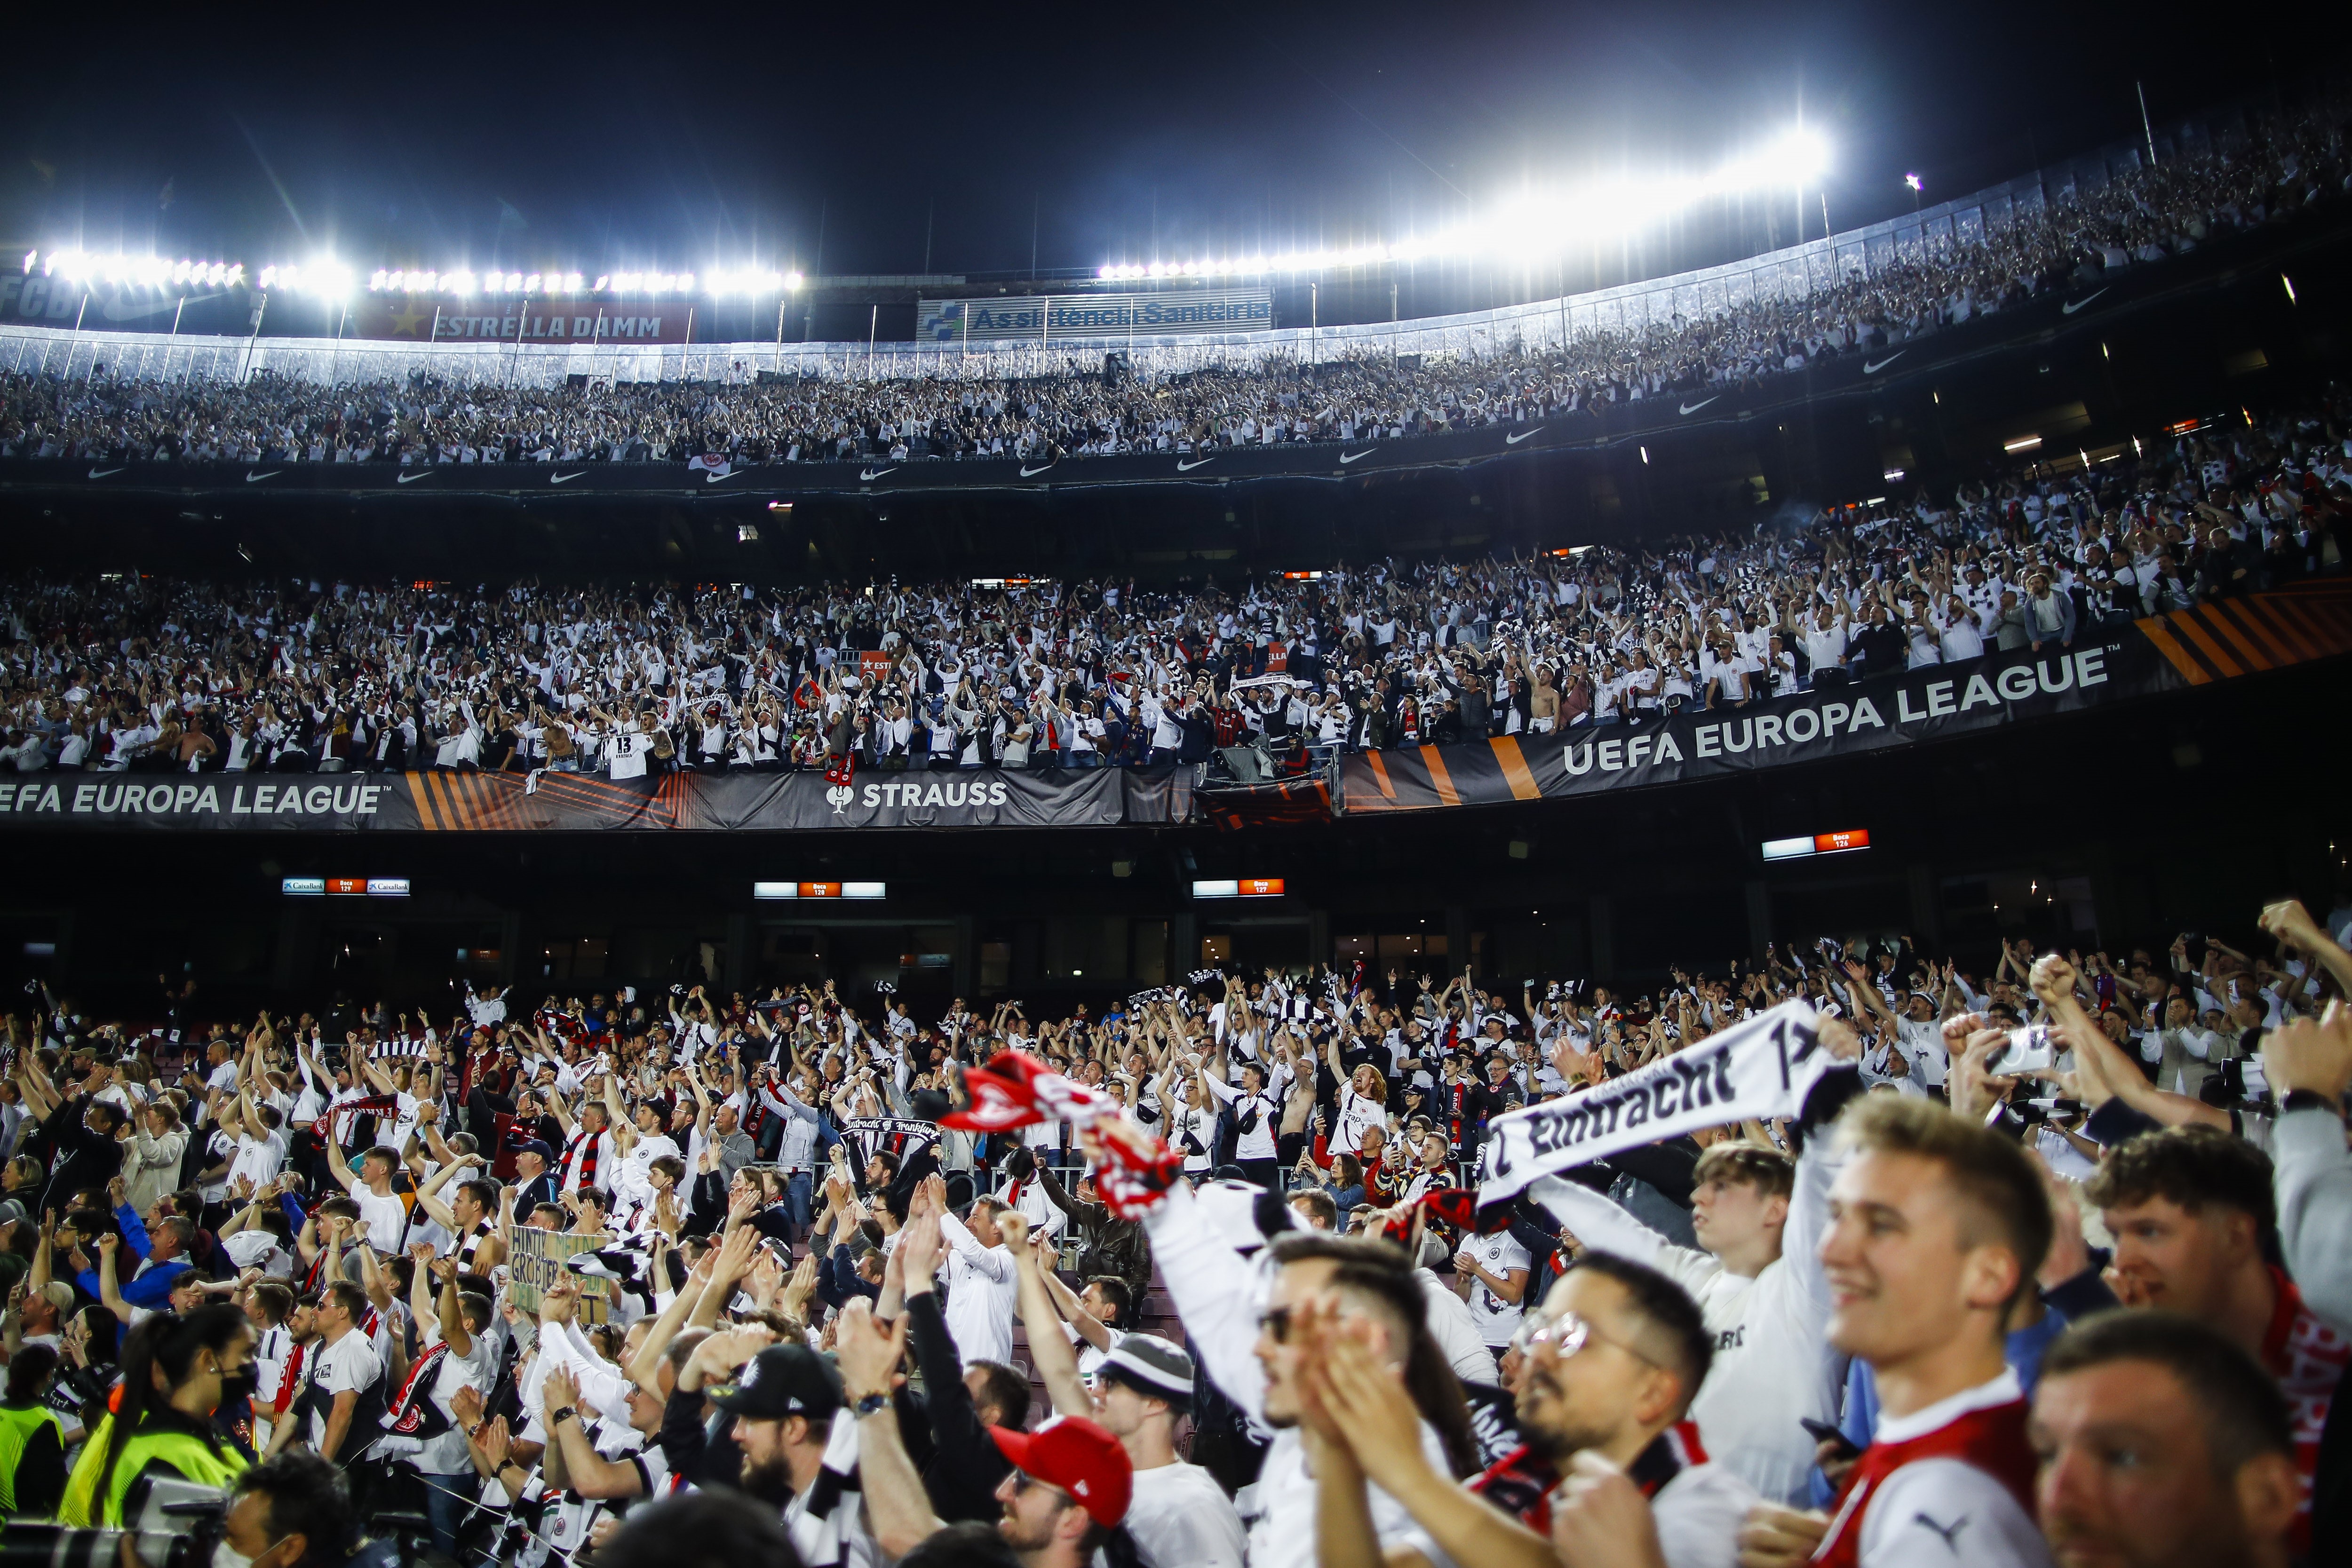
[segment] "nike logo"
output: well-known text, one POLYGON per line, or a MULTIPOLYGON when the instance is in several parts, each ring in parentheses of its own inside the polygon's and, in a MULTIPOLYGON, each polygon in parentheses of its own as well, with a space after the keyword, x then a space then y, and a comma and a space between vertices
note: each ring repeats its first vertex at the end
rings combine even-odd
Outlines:
POLYGON ((1345 466, 1360 459, 1374 455, 1378 448, 1375 448, 1354 454, 1342 453, 1339 458, 1340 465, 1345 466))
POLYGON ((713 470, 705 470, 706 484, 714 484, 733 478, 739 470, 731 470, 723 474, 713 470))
POLYGON ((1020 476, 1024 478, 1031 477, 1045 472, 1055 466, 1055 462, 1049 462, 1033 468, 1024 465, 1020 470, 1020 476))
POLYGON ((581 470, 570 475, 561 475, 551 473, 550 481, 551 485, 559 485, 585 476, 587 470, 581 470))
POLYGON ((2085 307, 2107 291, 2107 288, 2104 287, 2079 300, 2063 303, 2062 307, 2062 314, 2071 316, 2085 307))
POLYGON ((124 468, 100 469, 94 468, 89 471, 88 479, 94 480, 124 471, 124 468))
POLYGON ((428 470, 421 472, 396 475, 396 484, 404 485, 433 477, 432 471, 428 470))
POLYGON ((1872 362, 1866 360, 1864 368, 1864 375, 1874 374, 1907 353, 1907 349, 1895 353, 1882 360, 1872 362))
POLYGON ((1969 1516, 1963 1515, 1948 1526, 1939 1523, 1923 1510, 1916 1513, 1914 1522, 1923 1525, 1939 1535, 1948 1549, 1957 1556, 1957 1536, 1969 1521, 1969 1516))
POLYGON ((879 469, 865 469, 861 471, 861 482, 870 483, 877 479, 897 470, 895 467, 879 469))
POLYGON ((1685 416, 1706 406, 1718 399, 1721 395, 1715 395, 1696 403, 1687 403, 1680 405, 1680 413, 1685 416))
POLYGON ((1179 473, 1186 472, 1214 460, 1213 457, 1201 458, 1189 462, 1180 458, 1176 467, 1179 473))
POLYGON ((249 471, 245 477, 245 482, 249 484, 262 481, 278 475, 283 470, 274 470, 268 473, 257 474, 249 471))
POLYGON ((1506 437, 1507 446, 1514 446, 1540 433, 1544 427, 1539 426, 1522 433, 1507 434, 1506 437))

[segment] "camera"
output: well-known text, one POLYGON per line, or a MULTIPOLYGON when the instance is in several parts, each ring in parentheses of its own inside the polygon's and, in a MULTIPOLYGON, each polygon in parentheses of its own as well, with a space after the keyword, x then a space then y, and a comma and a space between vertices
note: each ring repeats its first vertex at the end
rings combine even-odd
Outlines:
POLYGON ((2024 1072, 2049 1069, 2054 1061, 2058 1050, 2047 1026, 2032 1026, 2010 1031, 2006 1046, 1988 1064, 1987 1072, 1995 1077, 2013 1077, 2024 1072))
POLYGON ((151 1482, 134 1529, 76 1528, 46 1521, 12 1521, 0 1528, 0 1568, 117 1568, 121 1540, 129 1536, 137 1558, 149 1568, 209 1568, 225 1531, 229 1498, 217 1489, 183 1480, 160 1479, 151 1482))

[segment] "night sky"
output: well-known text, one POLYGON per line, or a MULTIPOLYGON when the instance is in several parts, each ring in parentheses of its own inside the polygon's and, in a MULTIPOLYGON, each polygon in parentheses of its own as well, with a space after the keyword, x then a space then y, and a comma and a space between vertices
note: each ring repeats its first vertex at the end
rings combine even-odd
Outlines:
MULTIPOLYGON (((12 84, 0 101, 0 242, 277 262, 332 251, 362 269, 379 265, 700 268, 751 261, 829 273, 920 271, 950 271, 1021 270, 1044 268, 1389 237, 1456 218, 1528 181, 1709 168, 1803 119, 1834 142, 1830 214, 1839 229, 1908 208, 1902 174, 1922 172, 1933 200, 2137 132, 2136 78, 2158 118, 2252 93, 2342 50, 2343 33, 2227 32, 2227 12, 2179 27, 2148 8, 2033 5, 1598 5, 1496 4, 1092 7, 634 7, 617 21, 560 7, 425 6, 93 15, 45 7, 11 21, 12 84)), ((1761 202, 1676 229, 1626 266, 1658 272, 1788 241, 1790 215, 1761 202)))

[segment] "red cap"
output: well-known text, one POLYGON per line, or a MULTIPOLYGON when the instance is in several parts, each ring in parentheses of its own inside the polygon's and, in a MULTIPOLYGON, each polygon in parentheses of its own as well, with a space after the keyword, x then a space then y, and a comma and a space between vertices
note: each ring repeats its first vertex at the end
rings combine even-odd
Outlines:
POLYGON ((1129 1509, 1132 1488, 1132 1462, 1118 1439, 1099 1425, 1081 1416, 1056 1416, 1029 1434, 1006 1427, 991 1427, 991 1436, 1012 1465, 1038 1480, 1068 1492, 1096 1522, 1108 1529, 1120 1523, 1129 1509))

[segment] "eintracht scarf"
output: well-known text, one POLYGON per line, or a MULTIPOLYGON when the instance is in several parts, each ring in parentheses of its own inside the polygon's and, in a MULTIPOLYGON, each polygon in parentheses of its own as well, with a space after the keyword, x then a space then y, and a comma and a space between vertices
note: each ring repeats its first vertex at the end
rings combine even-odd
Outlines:
POLYGON ((437 1436, 449 1429, 449 1419, 428 1395, 431 1383, 450 1351, 446 1341, 438 1341, 418 1357, 406 1380, 385 1412, 382 1424, 386 1429, 402 1436, 423 1439, 437 1436))
POLYGON ((1596 1088, 1497 1117, 1489 1125, 1478 1192, 1482 1205, 1512 1197, 1543 1176, 1705 1128, 1798 1114, 1811 1089, 1837 1062, 1819 1043, 1817 1014, 1808 1004, 1793 1000, 1596 1088))

